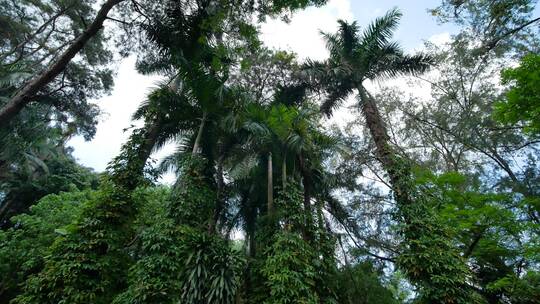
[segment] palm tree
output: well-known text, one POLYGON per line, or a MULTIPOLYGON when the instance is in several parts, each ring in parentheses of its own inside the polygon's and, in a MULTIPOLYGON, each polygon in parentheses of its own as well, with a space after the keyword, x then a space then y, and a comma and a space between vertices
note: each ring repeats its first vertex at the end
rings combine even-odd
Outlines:
POLYGON ((339 31, 335 34, 323 34, 330 54, 329 59, 322 62, 308 62, 305 68, 318 84, 327 91, 327 97, 320 109, 328 115, 349 95, 356 91, 361 111, 366 121, 366 125, 375 144, 375 153, 389 177, 398 207, 398 213, 405 226, 399 231, 404 240, 404 246, 398 264, 409 277, 411 281, 422 287, 422 295, 429 303, 470 303, 470 290, 467 286, 468 268, 452 243, 448 239, 448 229, 441 224, 426 203, 424 196, 416 191, 412 177, 412 173, 405 159, 401 160, 396 151, 391 147, 385 124, 381 117, 375 100, 365 87, 364 83, 369 80, 387 79, 401 75, 413 75, 425 72, 433 62, 432 58, 423 54, 405 55, 398 43, 389 41, 402 15, 396 8, 372 22, 361 34, 356 22, 350 23, 339 21, 339 31), (436 279, 444 276, 444 280, 436 279))
POLYGON ((389 40, 398 24, 401 14, 397 9, 392 9, 382 17, 378 18, 361 33, 355 21, 350 23, 340 20, 338 33, 334 34, 323 33, 331 57, 323 62, 308 62, 306 68, 315 78, 318 83, 327 90, 328 95, 321 107, 321 111, 328 115, 348 96, 356 90, 360 107, 371 135, 376 147, 376 153, 379 160, 388 173, 397 196, 404 202, 409 202, 405 189, 401 189, 400 175, 395 160, 396 154, 390 146, 386 127, 377 107, 376 102, 363 84, 368 80, 375 80, 391 78, 401 75, 411 75, 420 74, 426 71, 432 63, 432 58, 424 54, 406 55, 397 43, 389 40))

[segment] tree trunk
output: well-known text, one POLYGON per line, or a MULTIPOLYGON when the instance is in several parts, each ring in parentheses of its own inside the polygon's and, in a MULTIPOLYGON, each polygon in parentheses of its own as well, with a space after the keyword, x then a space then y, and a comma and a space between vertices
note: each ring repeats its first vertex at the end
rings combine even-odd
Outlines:
POLYGON ((267 204, 268 214, 271 215, 274 213, 273 196, 273 183, 272 154, 270 151, 268 154, 267 172, 268 176, 267 175, 268 180, 267 185, 267 204))
POLYGON ((52 65, 29 81, 26 84, 9 102, 0 109, 0 128, 6 127, 11 120, 31 101, 35 94, 49 83, 64 70, 69 63, 84 47, 89 40, 97 34, 102 27, 107 15, 112 8, 124 0, 108 0, 103 5, 98 12, 94 20, 89 26, 58 58, 52 65))
POLYGON ((207 112, 203 112, 203 114, 197 135, 193 146, 192 155, 195 155, 199 153, 200 148, 200 144, 202 137, 202 133, 203 133, 206 120, 207 116, 207 112))
POLYGON ((387 133, 387 129, 373 98, 361 85, 358 90, 362 104, 362 112, 366 121, 366 125, 375 144, 376 150, 375 148, 376 155, 385 170, 388 174, 392 188, 395 193, 397 200, 401 203, 409 204, 411 201, 407 189, 404 188, 404 184, 402 176, 409 176, 408 172, 400 172, 396 162, 396 153, 389 144, 390 139, 387 133))
POLYGON ((223 167, 224 156, 222 155, 223 151, 222 143, 218 143, 218 153, 220 154, 217 161, 216 178, 216 185, 217 189, 216 194, 216 202, 213 216, 211 220, 208 228, 208 232, 212 234, 216 232, 216 226, 224 206, 223 198, 224 196, 223 192, 224 190, 223 167))
POLYGON ((143 142, 138 151, 139 159, 144 162, 143 166, 140 170, 142 171, 144 169, 144 165, 146 161, 150 156, 159 135, 160 130, 161 120, 157 118, 153 123, 152 122, 145 133, 145 137, 143 142))
POLYGON ((305 221, 304 226, 302 233, 304 240, 310 241, 312 238, 310 231, 313 225, 313 220, 311 204, 311 177, 309 172, 306 166, 305 161, 303 155, 300 154, 298 157, 302 179, 304 193, 303 194, 303 204, 305 216, 305 221))
MULTIPOLYGON (((111 173, 116 184, 121 187, 129 191, 134 190, 138 185, 139 187, 140 178, 144 173, 144 168, 148 159, 149 158, 157 140, 161 127, 161 119, 158 118, 145 125, 145 129, 142 138, 141 143, 135 147, 135 155, 128 158, 126 164, 117 169, 112 167, 111 173)), ((134 144, 131 140, 123 145, 132 145, 134 144)), ((116 157, 112 163, 117 161, 119 157, 116 157)))
POLYGON ((401 164, 397 154, 389 144, 389 137, 382 119, 373 98, 371 97, 361 85, 358 89, 362 104, 362 111, 365 117, 366 124, 375 143, 377 156, 383 167, 388 174, 397 205, 401 215, 401 221, 406 224, 400 231, 405 243, 410 245, 403 248, 401 254, 409 258, 398 262, 398 267, 402 268, 413 283, 435 290, 452 290, 445 299, 434 293, 429 295, 426 302, 433 303, 457 303, 470 297, 467 281, 468 271, 464 270, 468 267, 465 260, 451 243, 439 240, 448 238, 447 227, 436 218, 432 216, 429 205, 425 204, 421 196, 415 196, 416 189, 411 183, 411 169, 405 164, 401 164), (426 256, 430 254, 432 250, 441 250, 441 256, 437 256, 437 266, 426 268, 427 262, 426 256), (458 272, 447 274, 449 264, 456 269, 463 269, 458 272), (451 280, 434 280, 435 277, 451 275, 451 280), (418 204, 412 208, 411 207, 417 200, 418 204), (410 270, 415 267, 414 271, 410 270))
POLYGON ((286 154, 284 154, 282 164, 282 190, 285 191, 287 181, 287 177, 286 160, 286 154))

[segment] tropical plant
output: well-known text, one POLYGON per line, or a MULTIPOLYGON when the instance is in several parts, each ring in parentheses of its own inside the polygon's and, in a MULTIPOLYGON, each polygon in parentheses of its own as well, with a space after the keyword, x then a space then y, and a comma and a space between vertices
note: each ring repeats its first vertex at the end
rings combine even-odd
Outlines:
POLYGON ((389 41, 397 25, 402 13, 395 9, 378 18, 361 33, 356 23, 349 24, 344 21, 339 22, 340 26, 337 34, 323 34, 330 54, 330 58, 322 62, 308 62, 305 68, 327 92, 327 97, 320 110, 328 114, 353 91, 357 91, 359 103, 365 122, 375 146, 375 154, 387 173, 398 206, 397 219, 401 224, 400 232, 404 240, 399 264, 412 282, 420 285, 423 289, 425 301, 466 303, 470 298, 466 283, 468 275, 467 267, 451 243, 445 240, 448 236, 449 230, 440 223, 421 193, 416 192, 407 158, 401 157, 390 144, 385 124, 374 99, 364 86, 365 81, 411 74, 415 75, 425 72, 433 62, 431 57, 423 54, 405 55, 397 43, 389 41), (436 260, 428 252, 435 249, 439 252, 436 260))

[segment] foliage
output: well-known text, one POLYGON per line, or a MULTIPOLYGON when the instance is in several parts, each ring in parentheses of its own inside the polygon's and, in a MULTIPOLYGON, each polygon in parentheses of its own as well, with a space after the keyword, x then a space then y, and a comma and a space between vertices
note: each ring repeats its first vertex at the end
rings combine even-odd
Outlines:
POLYGON ((522 59, 519 67, 506 69, 501 72, 503 85, 510 85, 509 89, 506 93, 506 100, 495 105, 495 115, 501 122, 513 124, 520 122, 524 124, 524 131, 532 134, 536 134, 540 133, 540 108, 539 104, 540 96, 540 55, 529 54, 522 59))
POLYGON ((381 282, 384 275, 382 269, 378 268, 370 261, 361 261, 353 265, 346 265, 339 270, 335 277, 337 289, 336 292, 339 298, 339 303, 350 304, 368 304, 372 303, 387 304, 399 303, 394 297, 391 290, 381 282))
POLYGON ((88 168, 83 167, 76 163, 72 156, 67 152, 62 151, 62 149, 51 147, 49 141, 41 143, 36 142, 30 151, 21 156, 7 156, 13 161, 18 158, 12 165, 11 170, 5 170, 4 176, 0 177, 0 198, 2 226, 10 226, 9 218, 14 215, 25 211, 41 198, 49 194, 59 193, 63 191, 73 191, 98 188, 98 176, 88 168))
POLYGON ((536 251, 537 246, 532 243, 527 246, 523 245, 521 240, 528 232, 529 226, 520 220, 519 204, 515 202, 509 194, 482 191, 475 182, 458 173, 446 173, 437 176, 427 173, 419 181, 437 202, 440 216, 439 220, 454 229, 454 242, 458 244, 462 251, 461 255, 466 258, 471 266, 474 281, 481 291, 482 296, 490 301, 499 300, 505 297, 512 298, 515 294, 522 293, 522 300, 526 302, 533 298, 527 298, 528 290, 528 279, 520 277, 524 274, 519 269, 520 261, 532 252, 536 251))
POLYGON ((128 290, 116 297, 114 303, 175 303, 179 301, 183 303, 231 303, 238 289, 239 281, 243 259, 239 253, 232 250, 227 242, 217 237, 185 225, 178 226, 169 218, 163 218, 155 217, 160 221, 144 230, 140 237, 141 246, 138 251, 139 258, 129 271, 128 290))
POLYGON ((213 215, 213 210, 217 197, 212 184, 209 184, 209 180, 204 175, 205 160, 196 155, 184 158, 180 179, 176 185, 171 199, 168 203, 168 208, 169 216, 177 223, 199 228, 203 230, 208 227, 210 221, 213 215))
MULTIPOLYGON (((66 50, 73 40, 83 32, 95 15, 92 1, 52 1, 48 0, 15 2, 7 0, 2 0, 0 5, 4 8, 1 13, 2 30, 0 33, 0 106, 4 106, 10 98, 22 88, 28 80, 45 70, 60 54, 66 50)), ((98 98, 112 89, 113 81, 110 66, 113 56, 104 33, 100 32, 87 43, 75 60, 71 61, 58 77, 54 79, 29 99, 36 104, 31 104, 18 115, 10 128, 17 129, 34 126, 38 122, 28 119, 37 113, 42 120, 49 120, 56 126, 73 135, 78 133, 89 139, 93 137, 96 131, 97 118, 99 111, 97 106, 89 102, 92 98, 98 98)))
POLYGON ((272 241, 272 245, 265 253, 267 257, 262 267, 261 272, 266 280, 265 284, 269 291, 269 295, 264 303, 280 304, 283 303, 300 303, 313 304, 319 302, 315 280, 316 274, 316 269, 312 263, 315 258, 313 250, 301 237, 299 234, 290 232, 278 232, 272 241))
POLYGON ((444 303, 471 303, 471 291, 464 285, 468 278, 468 269, 453 245, 448 229, 428 207, 417 204, 413 206, 409 206, 399 211, 409 221, 400 225, 400 232, 407 241, 402 244, 401 253, 397 262, 401 270, 407 275, 411 282, 420 286, 420 303, 427 303, 437 302, 444 303))
MULTIPOLYGON (((0 192, 5 199, 0 215, 3 227, 7 224, 9 217, 24 211, 46 194, 67 191, 71 182, 60 180, 64 178, 71 179, 78 189, 86 188, 90 182, 95 188, 95 179, 89 171, 75 163, 66 144, 71 137, 79 135, 89 140, 94 136, 100 110, 91 100, 111 91, 113 81, 110 66, 113 57, 105 35, 102 31, 94 37, 59 76, 30 98, 32 102, 10 121, 9 126, 0 129, 0 192)), ((0 107, 4 106, 27 82, 47 68, 87 26, 95 14, 92 1, 15 1, 3 0, 0 5, 3 8, 0 17, 0 107)))
MULTIPOLYGON (((536 303, 539 296, 540 228, 540 175, 533 98, 536 93, 534 65, 538 56, 527 55, 520 66, 503 70, 503 84, 510 86, 505 100, 494 104, 506 92, 492 76, 510 65, 510 57, 534 48, 536 37, 528 26, 538 22, 531 18, 532 1, 444 1, 434 12, 442 22, 455 22, 464 28, 445 45, 426 44, 426 52, 408 56, 392 38, 402 14, 397 9, 391 10, 361 30, 355 22, 339 21, 337 33, 323 33, 330 56, 325 60, 299 63, 296 54, 262 47, 257 27, 266 16, 288 18, 290 13, 310 5, 321 5, 326 1, 250 1, 140 0, 123 2, 111 22, 120 26, 127 37, 121 51, 137 53, 137 69, 144 74, 156 73, 165 77, 135 112, 132 119, 140 121, 98 182, 97 175, 77 164, 65 143, 74 135, 93 136, 98 110, 86 101, 110 89, 110 54, 102 32, 65 71, 65 87, 56 92, 54 81, 0 135, 0 211, 22 212, 0 231, 0 302, 25 303, 524 303, 536 303), (430 96, 408 100, 400 90, 377 90, 370 84, 404 75, 419 76, 430 68, 437 70, 420 78, 430 83, 430 96), (352 114, 361 113, 346 128, 328 127, 325 121, 352 94, 358 94, 352 114), (178 148, 155 169, 150 164, 151 154, 172 141, 178 148), (177 179, 172 186, 154 186, 160 174, 173 171, 177 179), (528 124, 528 134, 514 124, 528 124), (512 112, 514 104, 527 106, 512 112)), ((27 63, 41 69, 47 62, 38 58, 59 52, 68 41, 58 35, 57 29, 76 35, 94 12, 87 1, 7 1, 0 22, 8 26, 0 31, 0 105, 34 72, 27 63)))
MULTIPOLYGON (((451 226, 442 221, 435 207, 436 205, 422 189, 418 189, 413 176, 406 176, 399 182, 409 182, 405 187, 400 189, 408 189, 413 196, 412 203, 400 205, 395 214, 398 232, 404 240, 400 245, 400 254, 397 260, 397 265, 413 284, 417 284, 420 288, 420 295, 419 299, 421 303, 430 303, 434 302, 447 303, 470 303, 473 298, 473 293, 467 285, 470 276, 468 267, 452 241, 455 232, 451 226)), ((403 167, 404 161, 400 161, 403 167)))
POLYGON ((80 192, 76 191, 49 195, 41 199, 38 204, 32 206, 28 214, 23 214, 13 217, 12 222, 16 224, 10 229, 0 231, 0 261, 2 277, 1 282, 1 292, 2 303, 6 303, 20 292, 19 287, 29 276, 40 271, 44 264, 44 259, 49 253, 49 246, 53 243, 54 239, 64 233, 63 227, 71 223, 79 214, 81 205, 95 197, 96 192, 88 190, 80 192))
POLYGON ((15 303, 54 303, 65 301, 72 303, 108 303, 114 294, 123 284, 122 276, 125 276, 125 270, 130 259, 123 250, 123 246, 127 231, 121 228, 129 217, 129 203, 115 190, 111 184, 104 181, 100 192, 93 200, 86 202, 76 220, 65 228, 65 234, 57 239, 50 248, 51 252, 45 259, 45 265, 42 271, 32 276, 27 280, 24 293, 16 298, 15 303))
POLYGON ((260 243, 263 249, 254 265, 258 268, 258 279, 262 283, 256 295, 252 295, 251 302, 259 299, 265 303, 336 303, 333 286, 329 281, 335 273, 334 251, 332 239, 327 236, 325 231, 317 231, 316 226, 308 226, 310 222, 305 221, 309 215, 301 211, 302 198, 299 187, 294 181, 290 181, 285 189, 279 192, 276 203, 279 213, 262 220, 260 224, 263 228, 259 232, 260 243), (311 230, 311 239, 306 238, 307 230, 311 230))
POLYGON ((184 161, 182 181, 168 199, 150 220, 149 225, 140 232, 140 247, 136 249, 137 260, 129 271, 128 290, 116 297, 115 303, 175 303, 179 300, 183 303, 231 303, 238 290, 239 278, 243 264, 243 259, 240 253, 233 250, 230 244, 218 236, 207 233, 208 220, 213 215, 208 213, 214 205, 215 194, 206 188, 200 173, 204 160, 195 156, 184 161))
POLYGON ((478 42, 473 52, 475 56, 483 56, 490 52, 494 52, 499 56, 504 56, 510 52, 520 54, 529 52, 538 46, 538 39, 534 34, 534 26, 540 19, 533 18, 532 14, 535 8, 536 1, 526 0, 501 0, 497 1, 479 0, 456 1, 452 0, 442 0, 440 5, 429 12, 441 22, 452 22, 463 27, 456 40, 474 38, 478 42))

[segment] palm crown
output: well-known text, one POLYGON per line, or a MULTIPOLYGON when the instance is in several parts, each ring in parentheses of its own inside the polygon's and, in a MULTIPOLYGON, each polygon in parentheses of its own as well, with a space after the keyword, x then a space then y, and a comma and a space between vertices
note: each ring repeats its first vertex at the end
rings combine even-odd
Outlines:
POLYGON ((327 91, 328 95, 321 108, 323 112, 329 115, 336 106, 355 89, 363 90, 363 82, 367 79, 371 80, 395 77, 401 75, 419 74, 425 72, 432 63, 432 58, 424 54, 406 55, 398 43, 390 40, 402 14, 396 9, 392 9, 383 16, 378 18, 362 32, 356 22, 348 23, 340 19, 338 32, 334 34, 322 33, 330 54, 329 58, 323 62, 308 61, 305 67, 306 71, 312 76, 319 86, 323 87, 327 91))

